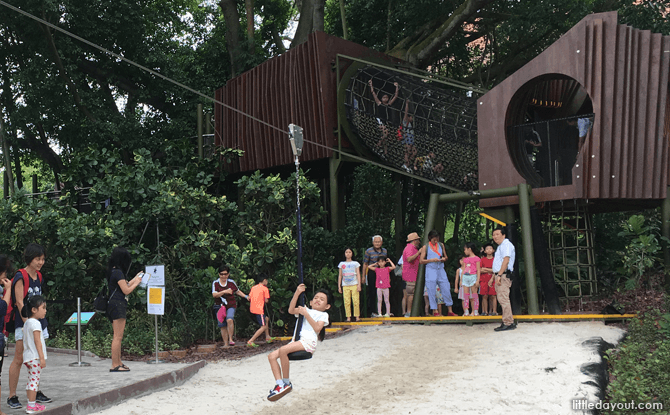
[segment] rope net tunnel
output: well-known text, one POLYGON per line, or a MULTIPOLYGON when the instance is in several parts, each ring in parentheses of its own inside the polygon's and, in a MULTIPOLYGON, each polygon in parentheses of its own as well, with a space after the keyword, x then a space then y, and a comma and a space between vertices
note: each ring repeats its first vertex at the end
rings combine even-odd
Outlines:
POLYGON ((455 88, 451 89, 439 83, 373 66, 368 66, 358 70, 350 79, 346 92, 346 117, 353 131, 367 148, 388 164, 416 175, 465 191, 478 189, 478 163, 476 99, 472 92, 455 88))

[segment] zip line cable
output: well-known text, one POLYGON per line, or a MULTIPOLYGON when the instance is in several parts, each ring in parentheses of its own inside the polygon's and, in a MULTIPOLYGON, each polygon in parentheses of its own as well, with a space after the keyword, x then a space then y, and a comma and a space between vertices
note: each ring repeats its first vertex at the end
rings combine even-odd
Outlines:
MULTIPOLYGON (((32 14, 0 0, 0 5, 4 6, 39 23, 49 27, 96 49, 123 61, 155 76, 192 93, 207 100, 218 104, 228 109, 270 128, 285 134, 289 134, 289 132, 279 127, 273 125, 254 116, 209 96, 186 85, 138 63, 68 31, 32 14)), ((462 192, 462 190, 415 175, 409 174, 399 169, 393 168, 387 165, 345 152, 307 139, 303 139, 304 142, 315 146, 324 148, 352 159, 375 165, 387 170, 405 175, 424 182, 456 192, 462 192)))

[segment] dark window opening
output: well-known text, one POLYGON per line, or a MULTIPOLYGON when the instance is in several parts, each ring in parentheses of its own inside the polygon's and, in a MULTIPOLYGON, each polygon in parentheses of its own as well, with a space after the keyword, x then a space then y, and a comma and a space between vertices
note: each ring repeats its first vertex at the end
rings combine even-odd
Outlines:
POLYGON ((554 75, 535 79, 520 88, 511 101, 507 114, 506 133, 508 148, 516 168, 532 187, 547 187, 569 185, 574 181, 572 171, 580 151, 590 135, 594 120, 593 108, 590 98, 582 86, 573 79, 558 75, 554 75))

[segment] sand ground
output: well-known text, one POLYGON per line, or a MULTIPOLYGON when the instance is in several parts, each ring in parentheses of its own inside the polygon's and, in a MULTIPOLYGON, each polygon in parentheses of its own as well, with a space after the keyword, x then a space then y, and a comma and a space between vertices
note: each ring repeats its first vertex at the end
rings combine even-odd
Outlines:
POLYGON ((623 336, 622 330, 596 322, 574 323, 520 323, 516 330, 497 333, 493 331, 494 325, 486 324, 469 327, 462 325, 389 325, 360 328, 346 335, 320 343, 312 360, 291 363, 292 392, 273 404, 265 399, 274 383, 265 354, 237 361, 222 361, 208 365, 184 385, 137 398, 98 413, 103 414, 180 414, 201 412, 223 414, 312 414, 517 414, 522 413, 545 414, 576 414, 571 408, 571 399, 593 395, 595 388, 582 384, 589 379, 579 371, 582 364, 601 360, 597 354, 581 345, 582 341, 599 336, 612 343, 617 343, 623 336))

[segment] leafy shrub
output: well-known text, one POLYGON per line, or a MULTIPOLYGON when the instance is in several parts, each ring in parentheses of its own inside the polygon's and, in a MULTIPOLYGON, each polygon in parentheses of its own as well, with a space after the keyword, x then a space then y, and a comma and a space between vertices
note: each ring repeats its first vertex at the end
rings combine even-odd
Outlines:
MULTIPOLYGON (((639 403, 649 403, 660 402, 666 405, 670 402, 670 391, 667 387, 670 382, 670 343, 667 331, 663 330, 659 322, 666 320, 657 310, 642 315, 630 322, 628 336, 620 347, 609 351, 606 356, 609 362, 610 370, 610 382, 607 389, 607 401, 614 403, 628 403, 632 401, 639 403)), ((640 413, 637 409, 622 410, 611 412, 615 414, 627 415, 640 413)), ((666 411, 650 412, 646 413, 666 414, 666 411)))

